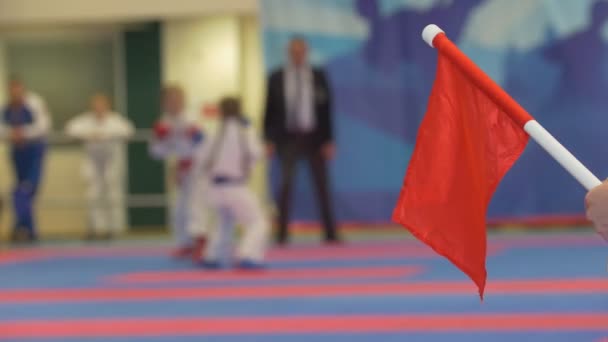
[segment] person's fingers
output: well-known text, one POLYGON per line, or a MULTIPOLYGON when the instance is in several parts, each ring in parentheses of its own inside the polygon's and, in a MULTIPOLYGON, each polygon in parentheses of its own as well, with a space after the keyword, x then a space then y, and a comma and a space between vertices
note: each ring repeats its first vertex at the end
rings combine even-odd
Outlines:
POLYGON ((604 211, 608 213, 608 183, 603 183, 603 184, 593 189, 586 195, 585 199, 585 203, 587 210, 598 211, 598 206, 600 211, 604 211))
POLYGON ((603 237, 604 240, 608 242, 608 224, 595 224, 595 228, 598 234, 603 237))

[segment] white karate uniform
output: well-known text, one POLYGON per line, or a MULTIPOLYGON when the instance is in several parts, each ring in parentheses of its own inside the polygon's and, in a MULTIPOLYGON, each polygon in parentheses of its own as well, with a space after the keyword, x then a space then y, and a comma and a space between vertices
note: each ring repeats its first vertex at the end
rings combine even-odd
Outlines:
MULTIPOLYGON (((178 247, 193 247, 193 237, 200 238, 206 235, 206 223, 208 207, 204 197, 206 181, 203 176, 194 174, 192 167, 181 171, 176 189, 176 195, 171 204, 171 227, 178 247)), ((150 142, 149 150, 152 157, 163 160, 176 159, 178 163, 193 163, 194 154, 200 142, 193 140, 189 131, 194 127, 200 131, 200 127, 192 115, 181 114, 176 116, 164 115, 159 121, 169 127, 169 134, 163 138, 154 137, 150 142)))
POLYGON ((238 224, 242 230, 241 238, 237 248, 237 259, 241 261, 248 261, 258 263, 262 262, 267 248, 270 227, 268 219, 264 212, 260 201, 248 186, 249 173, 254 164, 261 158, 263 152, 261 143, 253 127, 240 118, 226 118, 222 122, 218 131, 213 137, 207 138, 197 154, 196 163, 197 171, 203 170, 207 173, 209 180, 209 203, 217 210, 218 218, 218 227, 210 234, 205 258, 206 262, 216 262, 223 263, 230 246, 234 224, 238 224))
POLYGON ((131 122, 121 115, 113 112, 100 119, 93 112, 86 112, 70 120, 67 124, 65 130, 67 135, 84 143, 85 156, 82 170, 84 178, 88 185, 88 193, 91 230, 98 234, 117 233, 124 229, 126 225, 124 200, 125 186, 125 142, 134 134, 134 128, 131 122))

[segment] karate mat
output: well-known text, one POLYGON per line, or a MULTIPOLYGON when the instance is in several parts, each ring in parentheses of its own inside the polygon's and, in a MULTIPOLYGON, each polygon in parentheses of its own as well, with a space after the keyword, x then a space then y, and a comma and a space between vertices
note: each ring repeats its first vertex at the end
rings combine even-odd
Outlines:
POLYGON ((108 245, 45 245, 34 249, 0 250, 0 341, 154 341, 269 341, 493 341, 608 341, 608 246, 592 233, 493 234, 490 238, 488 264, 489 278, 485 301, 481 303, 472 282, 450 264, 404 233, 354 239, 343 246, 321 247, 311 242, 301 242, 289 248, 271 250, 268 270, 254 273, 227 271, 211 272, 193 268, 189 263, 170 260, 167 256, 168 246, 160 241, 131 241, 108 245))

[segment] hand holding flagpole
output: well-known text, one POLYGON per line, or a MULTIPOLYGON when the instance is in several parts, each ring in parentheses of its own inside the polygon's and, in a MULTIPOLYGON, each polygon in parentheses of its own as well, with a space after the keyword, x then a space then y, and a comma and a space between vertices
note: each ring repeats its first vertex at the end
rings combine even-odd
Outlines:
POLYGON ((556 139, 515 101, 498 85, 478 67, 448 39, 444 32, 437 26, 432 24, 425 27, 422 33, 422 38, 426 43, 446 56, 475 84, 516 122, 548 153, 580 183, 588 190, 600 185, 601 181, 592 173, 556 139))

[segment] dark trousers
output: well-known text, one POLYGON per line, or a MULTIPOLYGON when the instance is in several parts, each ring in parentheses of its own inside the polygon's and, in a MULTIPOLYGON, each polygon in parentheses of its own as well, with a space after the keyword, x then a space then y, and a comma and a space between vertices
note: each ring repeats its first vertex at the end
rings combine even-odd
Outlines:
POLYGON ((322 154, 321 148, 310 136, 304 135, 296 136, 289 142, 277 147, 281 166, 281 179, 278 196, 279 206, 279 214, 277 238, 277 243, 285 243, 288 239, 288 229, 292 192, 298 161, 305 160, 309 165, 315 188, 324 230, 324 237, 326 242, 332 242, 337 240, 336 226, 333 215, 329 187, 329 180, 326 162, 322 154))

